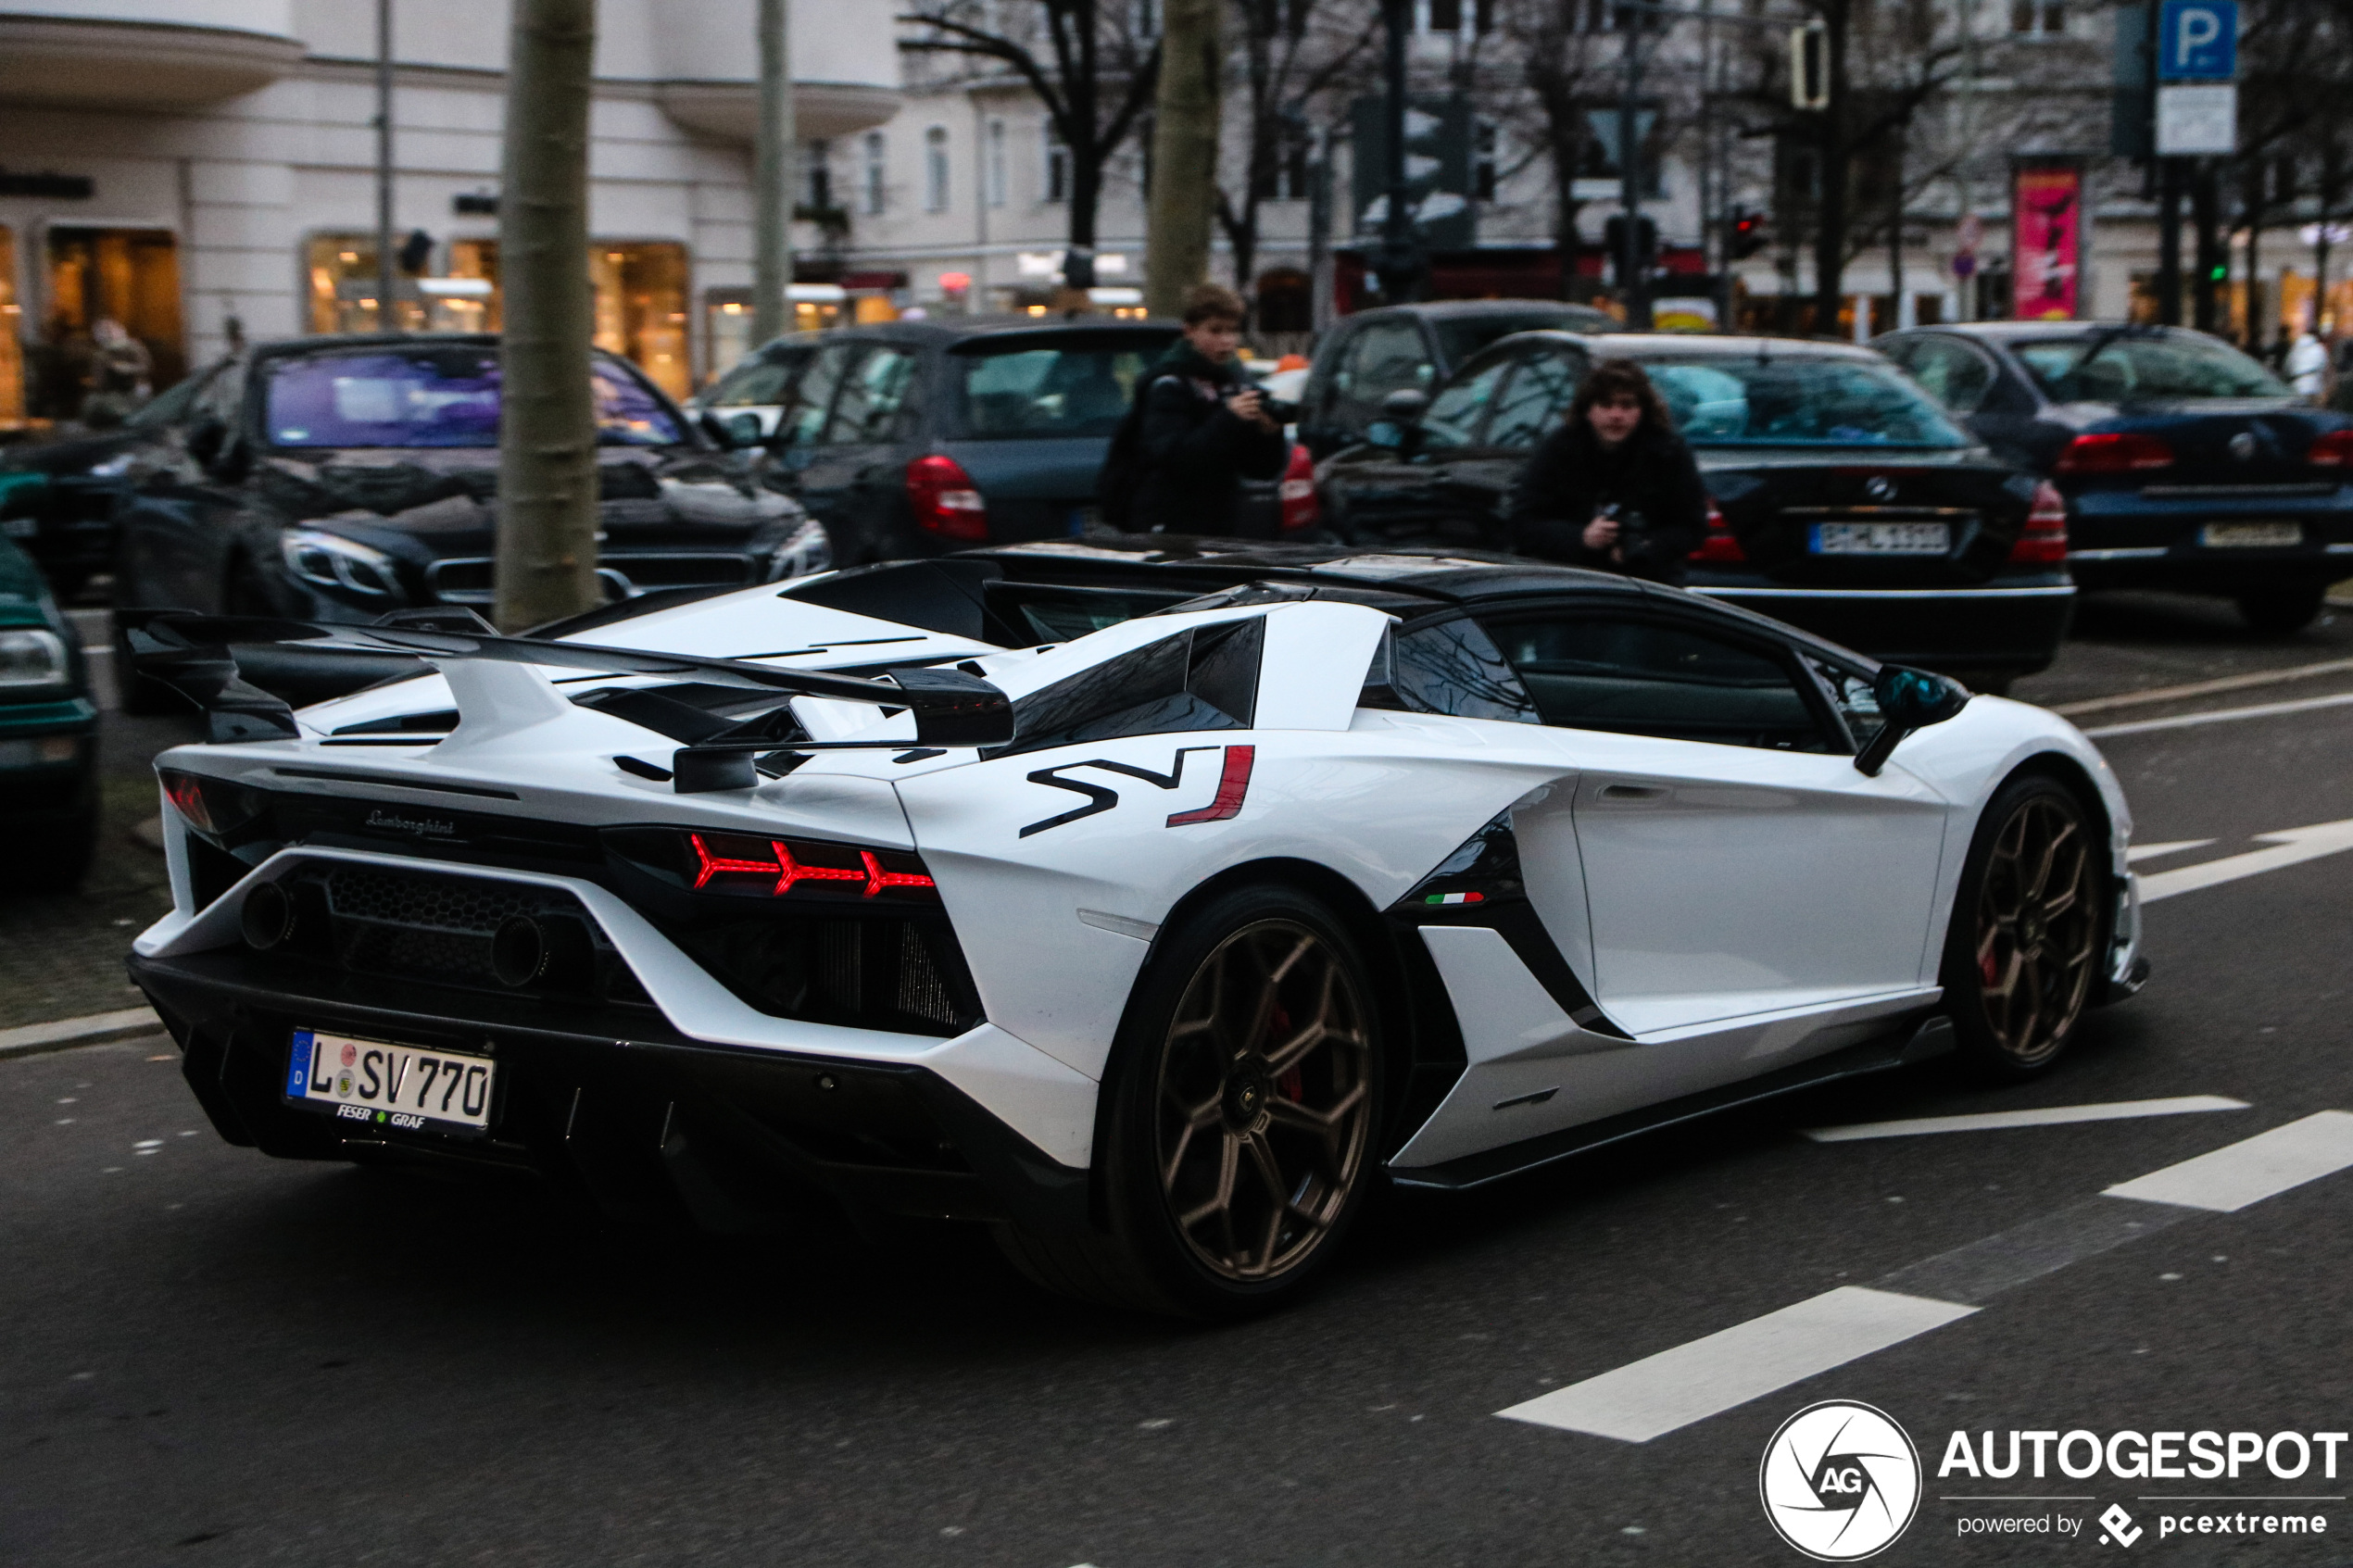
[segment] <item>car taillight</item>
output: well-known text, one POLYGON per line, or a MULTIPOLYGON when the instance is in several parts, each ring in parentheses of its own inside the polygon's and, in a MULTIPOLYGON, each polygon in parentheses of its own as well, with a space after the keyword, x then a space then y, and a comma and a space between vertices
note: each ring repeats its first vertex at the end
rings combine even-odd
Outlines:
POLYGON ((207 779, 176 771, 159 771, 159 781, 166 797, 182 818, 197 832, 213 835, 233 833, 254 820, 267 807, 266 797, 245 787, 217 779, 207 779))
POLYGON ((2108 474, 2165 468, 2174 463, 2173 450, 2158 437, 2138 433, 2090 433, 2077 435, 2060 454, 2055 466, 2057 472, 2074 474, 2108 474))
POLYGON ((200 832, 214 832, 214 824, 200 780, 183 773, 166 772, 160 775, 165 795, 181 816, 200 832))
POLYGON ((921 528, 948 538, 976 541, 988 539, 987 503, 970 477, 954 459, 938 454, 914 458, 906 468, 905 485, 915 522, 921 528))
POLYGON ((2307 450, 2306 461, 2313 467, 2339 468, 2353 465, 2353 428, 2324 433, 2314 440, 2307 450))
POLYGON ((1313 459, 1305 446, 1294 445, 1291 448, 1284 475, 1278 487, 1281 528, 1285 531, 1297 531, 1314 526, 1320 518, 1320 507, 1315 487, 1313 459))
POLYGON ((1714 499, 1710 496, 1706 520, 1706 533, 1699 546, 1691 552, 1688 558, 1694 562, 1721 564, 1743 563, 1747 560, 1744 550, 1732 532, 1714 499))
POLYGON ((777 897, 811 894, 869 899, 887 897, 937 901, 937 884, 917 855, 806 840, 790 840, 729 834, 689 832, 686 835, 692 860, 693 890, 777 897))
POLYGON ((2012 546, 2008 558, 2012 564, 2051 565, 2063 564, 2068 555, 2067 514, 2064 500, 2055 486, 2046 481, 2037 483, 2023 530, 2012 546))

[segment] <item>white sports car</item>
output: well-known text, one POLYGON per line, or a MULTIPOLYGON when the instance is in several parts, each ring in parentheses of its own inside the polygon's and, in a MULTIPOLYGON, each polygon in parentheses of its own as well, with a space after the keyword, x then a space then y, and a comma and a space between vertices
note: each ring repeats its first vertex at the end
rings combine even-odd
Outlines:
POLYGON ((160 758, 175 909, 137 939, 131 970, 181 1043, 188 1080, 224 1137, 288 1158, 450 1160, 529 1168, 623 1212, 678 1212, 721 1229, 787 1225, 813 1204, 986 1223, 1042 1284, 1100 1300, 1212 1317, 1286 1299, 1332 1256, 1375 1182, 1461 1188, 1730 1104, 1956 1049, 1995 1074, 2028 1075, 2061 1051, 2084 1011, 2142 983, 2126 802, 2096 751, 2066 721, 1668 588, 1527 562, 1298 550, 1189 554, 1050 545, 862 570, 510 640, 429 611, 372 629, 160 618, 136 637, 143 667, 208 708, 216 739, 160 758), (236 678, 238 646, 301 637, 309 650, 410 650, 438 669, 296 713, 236 678))

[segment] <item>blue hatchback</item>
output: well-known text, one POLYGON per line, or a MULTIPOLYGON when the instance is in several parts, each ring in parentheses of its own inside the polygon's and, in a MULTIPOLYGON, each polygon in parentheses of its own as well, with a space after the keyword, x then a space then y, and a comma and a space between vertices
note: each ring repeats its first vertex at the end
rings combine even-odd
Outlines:
POLYGON ((2353 575, 2353 419, 2309 405, 2262 365, 2220 339, 2185 329, 2090 322, 2004 322, 1940 326, 1886 335, 1874 344, 1964 419, 1995 453, 2053 480, 2069 508, 2069 569, 2080 586, 2157 586, 2230 596, 2253 628, 2274 634, 2298 630, 2316 616, 2330 583, 2353 575))

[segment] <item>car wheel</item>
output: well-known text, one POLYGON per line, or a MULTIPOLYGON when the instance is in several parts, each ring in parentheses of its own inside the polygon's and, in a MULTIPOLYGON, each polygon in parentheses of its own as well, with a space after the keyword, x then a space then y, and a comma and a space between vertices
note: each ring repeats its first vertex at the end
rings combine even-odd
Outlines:
POLYGON ((2305 629, 2318 616, 2325 600, 2326 585, 2318 583, 2276 584, 2249 590, 2237 596, 2235 602, 2240 614, 2253 631, 2264 636, 2284 636, 2305 629))
POLYGON ((2061 1054, 2080 1022, 2095 985, 2105 942, 2108 881, 2105 849, 2091 816, 2075 794, 2055 779, 2029 774, 2003 787, 1983 815, 1964 867, 1945 949, 1943 982, 1959 1050, 1973 1065, 1997 1077, 2019 1078, 2040 1073, 2061 1054))
POLYGON ((1188 1318, 1233 1319, 1288 1302, 1329 1263, 1378 1174, 1373 1140, 1383 1110, 1382 1052, 1369 971, 1345 927, 1320 901, 1292 889, 1261 884, 1219 895, 1164 938, 1130 1004, 1105 1085, 1097 1166, 1100 1229, 1057 1236, 1007 1226, 1000 1235, 1006 1254, 1038 1284, 1084 1299, 1188 1318))

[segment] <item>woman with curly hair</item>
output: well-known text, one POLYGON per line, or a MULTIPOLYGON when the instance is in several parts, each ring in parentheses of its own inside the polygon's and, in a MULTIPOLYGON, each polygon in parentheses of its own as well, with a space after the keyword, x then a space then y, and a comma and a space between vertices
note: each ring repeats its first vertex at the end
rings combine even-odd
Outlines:
POLYGON ((1705 539, 1709 500, 1691 450, 1677 432, 1661 396, 1641 366, 1627 358, 1603 360, 1587 376, 1561 426, 1541 444, 1518 477, 1507 519, 1513 548, 1520 554, 1670 583, 1682 582, 1686 558, 1705 539))

